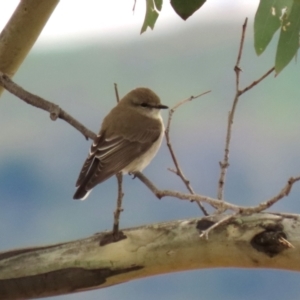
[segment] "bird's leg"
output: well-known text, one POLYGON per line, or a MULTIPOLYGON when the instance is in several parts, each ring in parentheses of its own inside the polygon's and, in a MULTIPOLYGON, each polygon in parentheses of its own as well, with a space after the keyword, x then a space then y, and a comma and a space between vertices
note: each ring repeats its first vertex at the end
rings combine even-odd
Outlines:
POLYGON ((111 233, 105 234, 105 235, 101 240, 100 245, 102 246, 106 245, 110 243, 116 242, 126 238, 126 237, 123 232, 119 230, 119 225, 120 215, 123 210, 122 205, 122 201, 124 194, 122 190, 122 173, 118 173, 116 174, 118 185, 118 192, 117 203, 116 208, 114 212, 114 218, 113 229, 111 233))
POLYGON ((122 190, 122 182, 123 176, 122 178, 122 173, 118 173, 116 174, 118 185, 118 193, 116 209, 114 212, 114 217, 113 232, 113 236, 117 238, 119 234, 119 223, 120 215, 123 210, 122 205, 122 201, 124 194, 122 190))

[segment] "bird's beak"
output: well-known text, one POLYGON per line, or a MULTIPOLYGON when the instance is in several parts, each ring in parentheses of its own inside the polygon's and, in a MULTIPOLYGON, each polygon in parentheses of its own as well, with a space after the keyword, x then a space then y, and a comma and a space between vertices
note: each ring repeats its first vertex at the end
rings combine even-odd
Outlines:
POLYGON ((159 105, 155 108, 162 109, 168 109, 169 107, 165 105, 161 104, 159 105))

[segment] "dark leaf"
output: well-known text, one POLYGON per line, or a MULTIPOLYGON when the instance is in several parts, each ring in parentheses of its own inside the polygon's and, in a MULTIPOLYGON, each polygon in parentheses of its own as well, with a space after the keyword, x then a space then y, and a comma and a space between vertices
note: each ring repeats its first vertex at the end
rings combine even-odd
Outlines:
POLYGON ((158 11, 161 11, 162 7, 162 0, 154 0, 155 6, 158 11))
POLYGON ((171 4, 176 13, 184 20, 188 19, 192 14, 196 11, 204 4, 206 0, 171 0, 171 4))

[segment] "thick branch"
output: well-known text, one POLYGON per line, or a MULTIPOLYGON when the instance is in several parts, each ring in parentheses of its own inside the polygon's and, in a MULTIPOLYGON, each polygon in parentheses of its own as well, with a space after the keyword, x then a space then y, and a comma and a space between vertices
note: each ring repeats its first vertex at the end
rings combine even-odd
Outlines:
MULTIPOLYGON (((0 35, 0 71, 7 73, 10 77, 14 75, 36 41, 41 32, 55 8, 59 1, 60 0, 49 0, 45 1, 37 0, 22 0, 16 9, 14 13, 0 35)), ((0 96, 3 90, 2 87, 0 87, 0 96)))
POLYGON ((151 225, 124 230, 127 238, 115 243, 99 246, 100 241, 105 234, 101 233, 85 239, 66 243, 36 248, 16 250, 0 254, 0 299, 23 299, 59 295, 83 290, 101 288, 137 279, 155 275, 187 270, 222 267, 265 268, 273 268, 300 271, 300 258, 298 254, 300 246, 300 215, 291 218, 278 215, 266 214, 261 213, 246 217, 238 216, 223 224, 211 233, 208 240, 199 237, 200 233, 219 220, 223 216, 206 217, 202 219, 184 220, 151 225))

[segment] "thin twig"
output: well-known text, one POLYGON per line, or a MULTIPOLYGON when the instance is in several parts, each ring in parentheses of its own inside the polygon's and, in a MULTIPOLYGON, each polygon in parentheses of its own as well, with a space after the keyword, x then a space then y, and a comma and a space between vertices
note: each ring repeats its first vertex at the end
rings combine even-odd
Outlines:
MULTIPOLYGON (((256 205, 257 211, 254 212, 260 212, 270 207, 283 198, 289 195, 290 192, 294 183, 298 181, 300 181, 300 176, 296 177, 291 177, 288 181, 285 187, 275 196, 266 201, 261 203, 257 206, 256 205)), ((244 211, 245 210, 241 209, 241 213, 244 213, 244 211)), ((247 210, 246 213, 248 213, 247 210)))
POLYGON ((113 230, 113 234, 114 236, 118 236, 119 230, 119 225, 120 215, 123 210, 122 205, 122 201, 124 194, 122 190, 122 181, 123 177, 122 173, 117 173, 116 176, 118 184, 118 193, 116 209, 114 212, 114 219, 113 230))
MULTIPOLYGON (((246 18, 244 23, 242 27, 242 32, 238 54, 236 63, 234 69, 236 77, 236 88, 235 86, 236 91, 231 110, 230 111, 228 117, 226 136, 225 144, 223 161, 219 162, 220 166, 220 175, 218 183, 218 187, 217 198, 222 201, 224 197, 224 188, 227 170, 229 166, 229 157, 232 128, 236 109, 240 96, 251 89, 259 83, 274 71, 274 67, 269 70, 262 76, 257 80, 256 80, 242 90, 240 88, 240 72, 242 71, 240 67, 240 63, 242 55, 248 18, 246 18)), ((220 214, 223 211, 219 211, 220 214)))
POLYGON ((133 10, 132 8, 133 14, 135 12, 136 4, 136 0, 134 0, 133 10))
POLYGON ((49 112, 51 120, 55 121, 58 117, 59 118, 65 121, 75 128, 84 135, 87 140, 88 138, 93 139, 96 137, 96 134, 92 132, 66 112, 57 105, 44 99, 25 90, 14 82, 5 74, 0 71, 0 85, 4 87, 8 91, 24 101, 29 104, 49 112))
MULTIPOLYGON (((175 166, 176 170, 170 169, 168 169, 180 177, 188 190, 191 194, 195 194, 195 193, 190 183, 190 182, 185 176, 182 171, 180 167, 177 159, 174 152, 170 139, 170 133, 171 123, 172 117, 177 108, 184 104, 202 96, 210 92, 211 91, 207 91, 203 93, 196 96, 192 96, 186 99, 181 101, 174 106, 174 107, 169 110, 169 115, 167 125, 165 132, 166 142, 173 161, 175 166)), ((197 204, 202 211, 205 216, 209 215, 208 214, 206 210, 201 203, 196 201, 197 204)))
POLYGON ((239 91, 239 95, 241 95, 251 89, 258 84, 269 75, 275 70, 275 67, 273 67, 269 70, 262 76, 258 79, 254 81, 248 86, 244 88, 245 89, 239 91))
POLYGON ((290 248, 294 249, 295 247, 294 245, 289 242, 289 241, 282 237, 280 237, 278 241, 284 246, 289 249, 290 248))
POLYGON ((159 190, 146 176, 139 172, 135 173, 135 177, 139 178, 154 194, 159 199, 168 196, 176 198, 182 200, 188 200, 201 201, 209 204, 221 210, 229 210, 245 215, 249 215, 260 212, 267 209, 272 206, 277 202, 284 197, 288 196, 294 183, 300 180, 300 176, 295 178, 291 177, 288 181, 285 187, 281 190, 279 194, 273 197, 265 202, 263 202, 256 206, 240 206, 236 205, 223 201, 209 197, 204 196, 197 194, 187 194, 176 191, 166 190, 159 190))
POLYGON ((238 215, 238 213, 233 213, 233 214, 225 216, 217 222, 211 226, 207 229, 203 231, 202 232, 199 237, 201 238, 205 238, 207 241, 209 233, 216 228, 232 219, 238 215))
POLYGON ((114 88, 117 102, 121 101, 120 100, 118 90, 117 83, 114 83, 114 88))
POLYGON ((234 69, 236 76, 236 92, 233 103, 232 108, 228 116, 227 131, 226 136, 224 154, 223 161, 219 163, 221 171, 220 170, 220 175, 218 183, 218 189, 217 198, 222 201, 224 197, 224 187, 226 175, 227 168, 229 167, 229 149, 230 145, 232 128, 235 110, 239 99, 239 77, 241 70, 239 66, 242 54, 244 43, 245 35, 247 24, 248 19, 246 18, 242 28, 242 32, 239 49, 236 63, 234 69))

